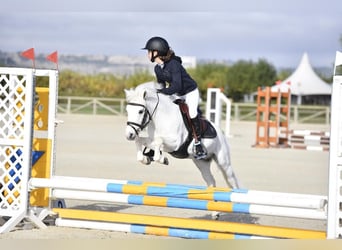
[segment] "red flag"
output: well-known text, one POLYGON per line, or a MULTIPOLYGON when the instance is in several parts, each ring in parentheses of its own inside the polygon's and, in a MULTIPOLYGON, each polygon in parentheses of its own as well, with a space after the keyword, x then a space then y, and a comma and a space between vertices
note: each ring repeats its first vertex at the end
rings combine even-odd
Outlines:
POLYGON ((21 55, 22 56, 28 59, 32 60, 32 65, 34 69, 35 67, 35 57, 34 48, 31 48, 27 50, 22 52, 21 55))
POLYGON ((57 64, 58 64, 58 52, 56 51, 52 53, 46 57, 47 59, 48 60, 57 64))
POLYGON ((28 59, 33 60, 35 59, 34 48, 31 48, 21 53, 21 57, 22 56, 28 59))

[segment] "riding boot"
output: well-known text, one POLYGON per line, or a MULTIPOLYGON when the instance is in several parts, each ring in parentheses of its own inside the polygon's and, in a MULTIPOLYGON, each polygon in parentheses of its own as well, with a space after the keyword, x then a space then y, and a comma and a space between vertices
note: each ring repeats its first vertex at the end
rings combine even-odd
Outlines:
POLYGON ((199 116, 194 117, 196 118, 191 119, 193 130, 193 137, 195 140, 194 146, 193 150, 195 159, 204 159, 207 155, 207 153, 204 147, 201 142, 201 132, 200 121, 199 116))

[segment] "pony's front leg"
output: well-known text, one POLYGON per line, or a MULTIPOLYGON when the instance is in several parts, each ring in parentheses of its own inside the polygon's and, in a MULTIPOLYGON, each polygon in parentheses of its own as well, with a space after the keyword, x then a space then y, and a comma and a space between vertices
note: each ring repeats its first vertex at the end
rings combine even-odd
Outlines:
POLYGON ((169 164, 168 158, 164 156, 163 151, 163 142, 161 138, 156 138, 153 142, 154 153, 153 160, 162 164, 167 165, 169 164))
POLYGON ((151 158, 143 154, 145 153, 143 152, 145 147, 144 144, 145 144, 143 139, 139 138, 138 137, 135 141, 137 153, 137 161, 141 162, 142 164, 147 165, 151 164, 151 158))

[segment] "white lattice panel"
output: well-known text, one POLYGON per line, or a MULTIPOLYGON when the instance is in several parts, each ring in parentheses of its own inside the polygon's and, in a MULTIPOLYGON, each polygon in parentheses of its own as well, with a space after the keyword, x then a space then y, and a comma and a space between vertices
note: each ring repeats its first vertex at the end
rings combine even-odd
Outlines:
POLYGON ((5 216, 9 217, 4 225, 0 225, 0 232, 4 232, 9 230, 15 225, 26 215, 28 198, 28 194, 27 185, 31 163, 32 145, 33 94, 34 86, 34 70, 30 69, 8 68, 0 68, 0 163, 0 217, 5 216))

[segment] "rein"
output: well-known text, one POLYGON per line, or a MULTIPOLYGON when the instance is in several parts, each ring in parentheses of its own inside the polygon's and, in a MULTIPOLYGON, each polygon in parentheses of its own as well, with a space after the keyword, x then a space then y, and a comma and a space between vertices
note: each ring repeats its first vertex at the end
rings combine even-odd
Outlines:
POLYGON ((136 127, 137 127, 141 130, 143 130, 149 124, 153 117, 159 104, 159 96, 157 92, 157 97, 158 97, 156 105, 153 110, 152 115, 146 107, 145 105, 137 103, 131 102, 127 103, 127 105, 137 106, 145 108, 144 109, 144 116, 141 122, 141 124, 133 122, 127 121, 127 125, 131 127, 132 127, 136 134, 137 136, 139 132, 136 127))

